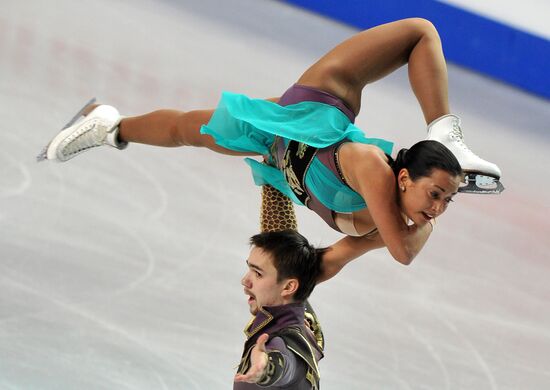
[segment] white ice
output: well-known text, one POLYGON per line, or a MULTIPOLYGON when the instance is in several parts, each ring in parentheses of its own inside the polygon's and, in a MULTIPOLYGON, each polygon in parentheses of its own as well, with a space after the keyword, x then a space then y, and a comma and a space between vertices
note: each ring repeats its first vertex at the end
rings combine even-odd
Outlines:
MULTIPOLYGON (((250 317, 239 279, 244 272, 248 237, 258 231, 259 193, 243 160, 196 149, 164 149, 132 144, 124 153, 110 148, 97 149, 65 164, 36 163, 34 157, 60 128, 92 95, 117 107, 127 116, 170 106, 186 110, 215 106, 222 89, 262 98, 278 96, 318 57, 355 30, 273 0, 197 0, 177 1, 127 0, 83 2, 60 0, 55 2, 2 0, 0 30, 0 389, 230 389, 244 338, 242 330, 250 317)), ((399 265, 382 249, 356 260, 334 279, 316 288, 311 300, 323 324, 327 342, 326 357, 321 363, 323 389, 510 389, 550 389, 550 261, 549 224, 550 111, 548 102, 450 64, 450 95, 453 111, 462 116, 467 143, 482 156, 501 165, 506 191, 500 196, 459 195, 437 227, 427 247, 409 268, 399 265)), ((405 69, 365 89, 363 109, 356 123, 370 134, 398 141, 399 148, 424 138, 423 118, 408 85, 405 69)), ((301 230, 315 245, 327 245, 340 237, 308 210, 297 209, 301 230)))

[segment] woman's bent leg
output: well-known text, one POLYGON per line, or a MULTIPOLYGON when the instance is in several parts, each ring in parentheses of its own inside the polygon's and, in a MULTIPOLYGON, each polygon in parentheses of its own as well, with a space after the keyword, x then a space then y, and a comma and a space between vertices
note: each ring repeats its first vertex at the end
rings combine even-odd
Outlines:
POLYGON ((410 83, 422 109, 427 123, 441 116, 449 113, 447 75, 446 65, 439 36, 434 26, 426 19, 412 18, 381 25, 362 32, 341 43, 329 52, 303 74, 298 83, 318 88, 334 94, 346 101, 357 115, 360 109, 362 89, 368 84, 380 79, 408 63, 408 67, 410 83))

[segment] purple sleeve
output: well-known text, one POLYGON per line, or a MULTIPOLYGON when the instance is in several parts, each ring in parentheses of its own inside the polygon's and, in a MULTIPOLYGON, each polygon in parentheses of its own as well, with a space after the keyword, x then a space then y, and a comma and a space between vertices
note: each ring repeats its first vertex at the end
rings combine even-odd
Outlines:
POLYGON ((266 345, 269 361, 267 370, 269 378, 263 383, 258 383, 258 385, 264 387, 275 386, 283 388, 292 384, 305 377, 306 371, 306 363, 301 359, 297 358, 297 356, 287 348, 281 337, 276 337, 268 341, 266 345))

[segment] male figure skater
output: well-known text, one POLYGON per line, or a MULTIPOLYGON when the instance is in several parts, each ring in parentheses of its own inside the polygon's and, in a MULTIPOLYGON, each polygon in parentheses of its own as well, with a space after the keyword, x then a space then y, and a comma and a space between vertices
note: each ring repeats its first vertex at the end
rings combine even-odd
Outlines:
POLYGON ((322 249, 313 248, 306 239, 295 230, 284 230, 261 233, 252 237, 250 241, 252 248, 247 261, 248 270, 241 281, 248 299, 250 311, 254 316, 245 329, 246 340, 242 357, 235 379, 234 390, 242 390, 275 387, 283 389, 317 389, 319 385, 319 371, 317 363, 323 356, 323 342, 322 337, 317 338, 309 324, 317 325, 316 321, 306 322, 306 318, 314 320, 314 314, 307 312, 305 301, 315 286, 321 267, 322 249))

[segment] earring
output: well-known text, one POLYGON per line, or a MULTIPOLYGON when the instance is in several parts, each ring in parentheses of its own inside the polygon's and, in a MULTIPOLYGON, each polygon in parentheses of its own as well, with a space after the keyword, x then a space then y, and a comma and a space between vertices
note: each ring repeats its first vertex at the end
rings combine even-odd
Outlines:
POLYGON ((402 193, 403 192, 407 191, 406 190, 405 186, 401 186, 402 193))

